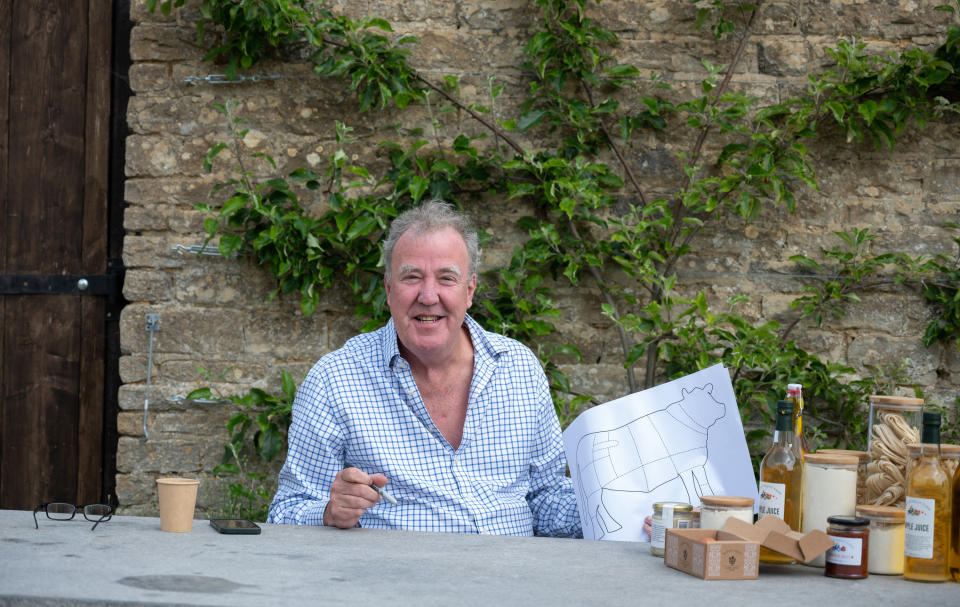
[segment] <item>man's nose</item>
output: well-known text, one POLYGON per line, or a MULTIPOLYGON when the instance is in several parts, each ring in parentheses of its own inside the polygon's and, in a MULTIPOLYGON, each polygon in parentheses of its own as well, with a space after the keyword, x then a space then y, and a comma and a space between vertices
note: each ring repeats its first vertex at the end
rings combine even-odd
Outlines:
POLYGON ((418 302, 424 305, 432 305, 438 302, 439 300, 437 293, 436 283, 431 279, 426 279, 421 283, 421 287, 418 296, 418 302))

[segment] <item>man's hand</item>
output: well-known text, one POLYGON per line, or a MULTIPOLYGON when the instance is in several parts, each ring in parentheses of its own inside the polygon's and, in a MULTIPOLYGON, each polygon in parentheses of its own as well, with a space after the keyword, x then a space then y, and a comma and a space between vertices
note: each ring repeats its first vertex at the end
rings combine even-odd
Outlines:
POLYGON ((388 479, 382 474, 368 475, 361 470, 353 467, 341 469, 330 486, 330 499, 326 506, 323 517, 324 525, 342 528, 350 528, 356 526, 361 516, 365 510, 380 501, 380 496, 377 491, 370 486, 372 482, 381 487, 385 485, 388 479))

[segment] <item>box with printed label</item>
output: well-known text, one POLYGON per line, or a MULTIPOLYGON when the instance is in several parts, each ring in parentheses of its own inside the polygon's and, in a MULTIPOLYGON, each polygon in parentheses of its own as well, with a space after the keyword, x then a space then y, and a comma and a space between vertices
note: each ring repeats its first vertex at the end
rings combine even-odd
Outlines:
POLYGON ((728 532, 706 529, 680 529, 672 528, 666 530, 664 561, 666 565, 705 580, 721 580, 756 579, 758 575, 759 553, 759 543, 734 536, 728 532))

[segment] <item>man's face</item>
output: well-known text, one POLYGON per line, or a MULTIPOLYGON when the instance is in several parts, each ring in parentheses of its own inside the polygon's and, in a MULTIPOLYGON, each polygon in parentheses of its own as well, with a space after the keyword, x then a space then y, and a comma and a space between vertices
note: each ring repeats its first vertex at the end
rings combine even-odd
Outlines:
POLYGON ((471 306, 477 278, 469 273, 468 253, 463 239, 454 228, 445 228, 434 232, 419 233, 412 230, 405 232, 396 243, 392 257, 390 280, 385 281, 388 305, 401 343, 409 352, 422 361, 440 360, 452 354, 462 336, 461 329, 467 309, 471 306))

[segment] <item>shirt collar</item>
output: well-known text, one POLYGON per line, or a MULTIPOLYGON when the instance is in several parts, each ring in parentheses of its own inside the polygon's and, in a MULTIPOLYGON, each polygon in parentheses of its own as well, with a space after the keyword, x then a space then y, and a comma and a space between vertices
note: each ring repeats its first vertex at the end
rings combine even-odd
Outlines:
MULTIPOLYGON (((467 314, 464 322, 470 334, 474 349, 475 356, 482 359, 496 358, 508 349, 501 336, 487 332, 474 320, 467 314)), ((401 357, 398 345, 398 339, 394 322, 391 317, 384 329, 383 354, 387 367, 393 367, 401 357)))

